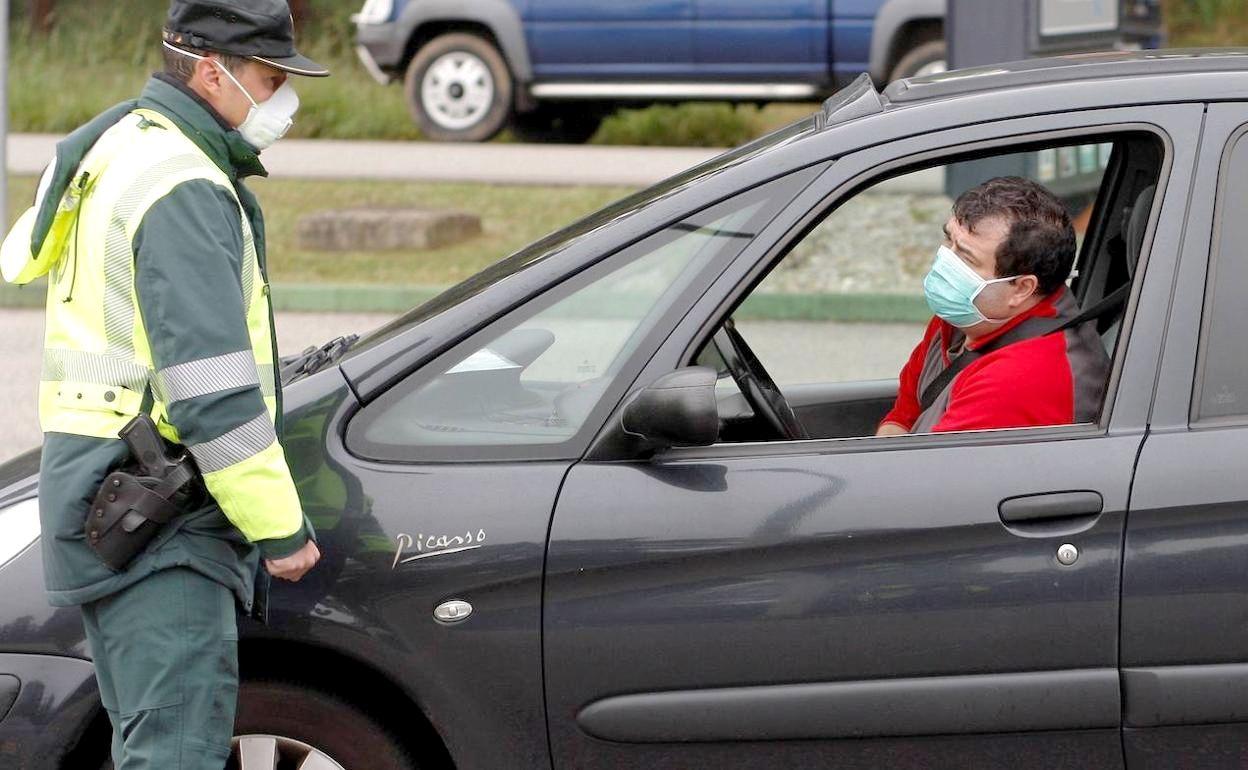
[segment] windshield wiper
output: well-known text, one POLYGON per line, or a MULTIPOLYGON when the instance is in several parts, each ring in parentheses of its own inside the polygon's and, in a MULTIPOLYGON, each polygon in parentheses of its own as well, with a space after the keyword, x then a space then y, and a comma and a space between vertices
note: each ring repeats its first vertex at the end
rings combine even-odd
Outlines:
POLYGON ((300 377, 310 375, 335 362, 359 339, 358 333, 336 338, 320 347, 309 347, 296 356, 283 357, 280 362, 280 377, 282 384, 286 384, 300 377))

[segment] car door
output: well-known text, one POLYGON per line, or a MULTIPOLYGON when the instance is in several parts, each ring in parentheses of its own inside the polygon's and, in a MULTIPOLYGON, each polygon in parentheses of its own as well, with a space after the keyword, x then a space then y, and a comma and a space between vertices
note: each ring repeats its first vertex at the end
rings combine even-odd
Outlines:
POLYGON ((1126 540, 1123 586, 1122 645, 1125 745, 1129 767, 1243 767, 1248 761, 1248 537, 1248 476, 1244 472, 1244 446, 1248 439, 1248 329, 1242 296, 1248 289, 1247 231, 1243 210, 1248 204, 1248 109, 1243 103, 1210 104, 1197 175, 1149 437, 1141 452, 1126 540))
POLYGON ((831 203, 839 205, 860 185, 922 159, 1033 140, 1048 131, 1070 136, 1126 124, 1157 132, 1168 148, 1151 248, 1130 305, 1129 341, 1115 362, 1111 401, 1099 424, 968 434, 733 444, 670 449, 650 458, 591 454, 571 469, 559 495, 548 547, 543 623, 550 742, 556 767, 1122 767, 1117 636, 1121 538, 1134 465, 1144 434, 1164 319, 1151 309, 1167 306, 1201 113, 1200 106, 1182 105, 1002 121, 897 141, 842 157, 759 237, 678 325, 638 380, 639 386, 683 366, 763 269, 831 203), (1004 522, 1002 502, 1025 507, 1024 520, 1004 522), (1050 518, 1071 499, 1080 502, 1067 518, 1050 518))
MULTIPOLYGON (((654 220, 655 232, 635 242, 607 240, 600 252, 586 243, 586 263, 571 262, 553 285, 526 297, 512 280, 502 286, 514 308, 482 326, 493 314, 473 295, 430 321, 414 344, 418 348, 438 338, 440 354, 408 373, 381 375, 390 382, 356 411, 312 394, 307 411, 289 416, 287 442, 305 504, 314 514, 346 509, 358 512, 345 533, 339 526, 327 558, 339 558, 353 580, 318 571, 303 582, 331 579, 343 600, 317 603, 316 589, 287 588, 314 597, 301 605, 313 613, 342 616, 361 606, 367 610, 350 625, 365 633, 340 643, 359 655, 387 655, 386 669, 403 683, 420 682, 419 698, 453 756, 477 767, 538 767, 549 764, 544 724, 540 614, 545 540, 559 485, 646 360, 635 351, 651 349, 656 328, 666 332, 667 315, 687 306, 689 291, 697 297, 750 239, 744 235, 776 215, 819 171, 802 170, 673 221, 654 220), (359 568, 364 556, 347 550, 357 542, 368 544, 367 580, 359 568), (336 467, 349 468, 350 487, 339 485, 336 467), (333 462, 319 463, 323 441, 333 462), (379 637, 386 642, 381 652, 367 642, 379 637)), ((395 338, 393 348, 380 341, 359 360, 345 362, 355 385, 377 375, 405 345, 395 338)))
POLYGON ((524 25, 537 80, 574 80, 603 77, 622 79, 659 76, 687 76, 692 73, 694 60, 692 50, 693 0, 614 0, 610 2, 584 2, 580 0, 530 0, 524 25))
POLYGON ((828 76, 828 0, 771 0, 761 3, 751 0, 695 0, 695 20, 693 34, 693 47, 699 76, 773 82, 785 80, 824 82, 828 76))

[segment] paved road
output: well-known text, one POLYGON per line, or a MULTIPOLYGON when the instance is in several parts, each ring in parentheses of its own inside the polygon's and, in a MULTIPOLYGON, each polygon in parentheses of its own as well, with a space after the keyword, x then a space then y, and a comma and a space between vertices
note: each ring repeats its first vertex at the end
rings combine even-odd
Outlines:
MULTIPOLYGON (((720 154, 722 149, 628 147, 536 144, 477 144, 312 140, 287 139, 264 152, 264 162, 273 176, 279 179, 357 179, 512 184, 646 187, 720 154)), ((58 136, 14 134, 8 138, 8 164, 12 174, 38 175, 51 160, 58 136)), ((908 175, 886 183, 880 188, 896 192, 933 193, 943 189, 943 177, 938 168, 929 172, 908 175)))
MULTIPOLYGON (((498 184, 574 185, 646 187, 719 154, 723 150, 711 149, 608 147, 573 145, 481 144, 313 140, 286 139, 263 153, 265 165, 275 178, 359 179, 464 182, 498 184)), ((9 169, 13 174, 38 175, 54 155, 56 136, 16 134, 9 137, 9 169)))
MULTIPOLYGON (((903 361, 922 333, 923 327, 912 325, 850 324, 742 321, 739 325, 782 388, 786 384, 886 378, 895 376, 903 361)), ((8 332, 0 337, 0 408, 9 416, 0 424, 0 463, 40 443, 36 401, 42 344, 43 310, 0 310, 0 327, 8 332)), ((279 348, 284 354, 298 352, 309 345, 320 344, 341 334, 370 331, 390 319, 388 315, 282 313, 277 316, 279 348)))

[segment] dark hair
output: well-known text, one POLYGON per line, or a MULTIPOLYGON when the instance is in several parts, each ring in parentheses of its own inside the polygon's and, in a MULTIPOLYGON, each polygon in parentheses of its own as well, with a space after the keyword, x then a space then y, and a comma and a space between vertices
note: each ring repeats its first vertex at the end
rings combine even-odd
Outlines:
MULTIPOLYGON (((172 50, 162 45, 165 73, 183 83, 189 83, 194 73, 198 60, 194 58, 172 50)), ((217 57, 225 68, 231 73, 237 75, 247 61, 246 57, 216 52, 217 57)), ((197 56, 205 56, 212 52, 197 49, 185 48, 184 50, 197 56)))
POLYGON ((1041 292, 1048 295, 1062 285, 1072 270, 1076 252, 1076 240, 1070 215, 1062 201, 1040 184, 1021 177, 997 177, 962 193, 954 203, 953 214, 959 224, 971 231, 983 220, 1001 217, 1010 227, 995 256, 997 277, 1032 274, 1037 277, 1041 292))

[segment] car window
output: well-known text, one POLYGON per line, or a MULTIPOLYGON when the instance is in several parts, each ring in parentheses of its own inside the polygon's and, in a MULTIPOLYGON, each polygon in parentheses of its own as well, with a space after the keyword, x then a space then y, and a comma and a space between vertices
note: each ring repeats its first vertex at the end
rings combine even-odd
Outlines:
MULTIPOLYGON (((1127 291, 1138 263, 1164 151, 1153 135, 1118 134, 1075 140, 1052 146, 1030 144, 1013 151, 917 168, 869 185, 842 202, 807 231, 731 311, 733 326, 789 403, 811 438, 841 438, 871 435, 897 400, 899 374, 924 337, 933 313, 924 297, 924 280, 933 262, 955 199, 963 192, 994 177, 1017 176, 1037 182, 1055 195, 1065 207, 1075 227, 1079 253, 1065 284, 1075 314, 1119 293, 1123 300, 1096 320, 1099 349, 1089 351, 1102 392, 1120 331, 1127 291)), ((713 337, 701 349, 695 362, 718 368, 724 441, 775 439, 759 428, 760 417, 725 367, 713 337)))
POLYGON ((1245 324, 1243 295, 1248 283, 1248 261, 1245 257, 1245 245, 1248 241, 1248 220, 1239 213, 1248 202, 1248 141, 1242 131, 1231 143, 1222 165, 1217 221, 1215 226, 1201 341, 1199 371, 1193 408, 1194 422, 1205 422, 1248 416, 1248 329, 1245 324))
POLYGON ((727 264, 797 191, 786 177, 669 226, 531 302, 387 392, 350 423, 348 445, 361 456, 387 460, 459 458, 488 459, 535 456, 528 447, 560 447, 576 436, 635 350, 670 311, 679 311, 681 299, 708 266, 727 264))
POLYGON ((743 163, 756 156, 807 136, 825 124, 820 113, 794 122, 733 150, 723 153, 610 205, 572 224, 533 243, 447 290, 389 323, 365 335, 352 347, 356 353, 392 338, 408 328, 478 295, 501 281, 548 259, 603 227, 639 213, 655 203, 728 168, 743 163))

